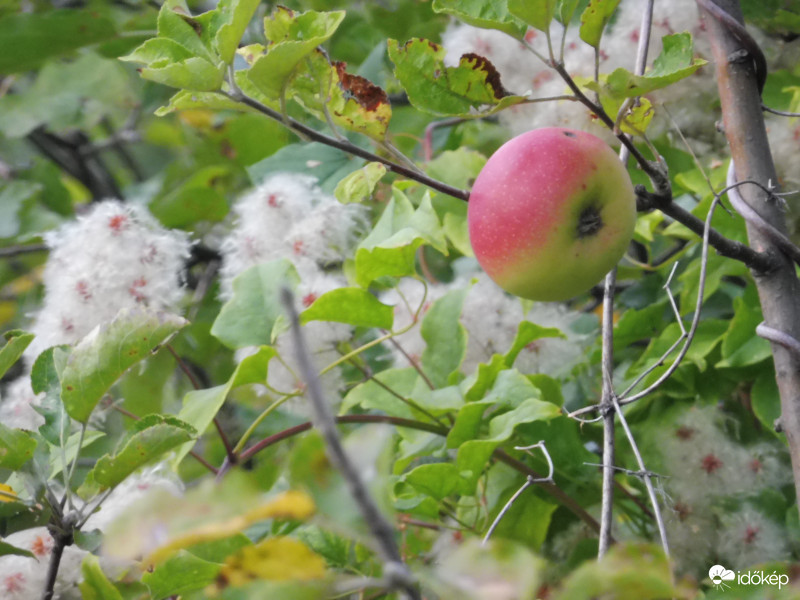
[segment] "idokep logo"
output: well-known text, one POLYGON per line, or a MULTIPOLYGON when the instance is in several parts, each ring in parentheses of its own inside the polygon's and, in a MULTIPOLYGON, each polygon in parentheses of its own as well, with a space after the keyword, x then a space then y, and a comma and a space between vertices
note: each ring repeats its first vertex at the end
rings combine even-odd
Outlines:
POLYGON ((738 571, 735 573, 721 565, 714 565, 709 570, 709 576, 716 589, 724 589, 732 587, 728 582, 735 582, 739 585, 777 585, 779 589, 788 584, 789 578, 788 574, 769 573, 765 573, 761 571, 738 571))
POLYGON ((723 589, 731 587, 725 582, 735 580, 735 573, 731 570, 727 569, 721 565, 714 565, 709 570, 709 576, 716 589, 723 589))

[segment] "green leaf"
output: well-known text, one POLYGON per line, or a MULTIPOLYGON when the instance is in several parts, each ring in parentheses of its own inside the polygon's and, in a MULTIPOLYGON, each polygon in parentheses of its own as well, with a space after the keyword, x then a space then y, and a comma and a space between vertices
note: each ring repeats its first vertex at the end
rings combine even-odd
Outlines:
POLYGON ((217 63, 217 57, 208 43, 208 31, 195 19, 191 17, 185 0, 167 0, 162 5, 158 15, 157 28, 159 38, 172 40, 186 50, 189 55, 203 58, 211 64, 217 63))
POLYGON ((249 79, 268 99, 277 100, 283 96, 299 64, 319 46, 329 39, 335 32, 345 15, 344 11, 323 12, 311 11, 298 14, 288 8, 279 6, 271 16, 265 18, 264 23, 266 37, 272 43, 266 47, 267 52, 258 56, 252 64, 247 75, 249 79))
POLYGON ((8 469, 14 471, 18 470, 31 458, 38 444, 36 439, 29 434, 21 430, 8 428, 4 425, 0 424, 0 468, 8 469))
MULTIPOLYGON (((178 414, 178 418, 190 425, 201 435, 206 431, 221 408, 233 388, 243 385, 266 382, 269 362, 277 353, 275 349, 268 346, 263 346, 255 353, 246 357, 238 364, 233 373, 225 384, 205 389, 189 391, 183 399, 183 406, 178 414)), ((175 469, 191 450, 195 442, 191 441, 184 444, 176 451, 175 456, 171 463, 175 469)))
POLYGON ((315 142, 309 143, 288 145, 269 157, 249 167, 248 173, 252 182, 258 184, 271 174, 278 172, 300 173, 311 175, 317 178, 320 188, 324 191, 331 193, 341 180, 345 176, 361 166, 364 162, 340 150, 315 142))
POLYGON ((332 290, 317 298, 310 307, 303 311, 299 316, 302 324, 312 321, 330 321, 350 324, 355 326, 374 327, 385 329, 391 329, 393 324, 394 311, 393 307, 382 303, 372 294, 360 288, 345 287, 332 290))
POLYGON ((664 316, 664 302, 659 302, 640 309, 629 308, 623 312, 614 327, 614 350, 621 350, 628 347, 633 343, 640 340, 647 340, 660 335, 664 316))
POLYGON ((0 350, 0 376, 1 378, 22 355, 24 351, 34 338, 34 335, 20 330, 12 330, 5 333, 3 337, 7 340, 5 345, 0 350))
POLYGON ((652 545, 627 543, 614 545, 601 560, 592 559, 583 564, 566 578, 559 593, 555 596, 555 600, 585 600, 612 595, 619 600, 652 600, 682 596, 672 582, 672 577, 669 562, 664 556, 660 549, 652 545))
POLYGON ((758 299, 754 291, 746 291, 744 297, 733 299, 734 315, 722 341, 722 360, 715 365, 718 368, 733 368, 749 366, 768 359, 772 357, 770 343, 756 334, 755 329, 763 320, 763 316, 758 304, 758 299))
POLYGON ((476 372, 464 382, 465 388, 465 399, 469 402, 473 402, 482 398, 487 391, 494 383, 499 373, 508 368, 505 357, 498 354, 494 354, 488 363, 483 363, 479 364, 476 372))
POLYGON ((511 14, 531 26, 543 32, 549 32, 550 24, 555 14, 556 6, 556 0, 508 0, 508 9, 511 14))
POLYGON ((455 465, 451 463, 434 463, 421 465, 404 475, 403 479, 419 491, 438 500, 445 498, 458 490, 462 483, 461 478, 455 465))
POLYGON ((372 231, 361 243, 357 249, 355 258, 356 282, 364 288, 379 277, 386 276, 399 277, 415 273, 415 252, 422 244, 427 243, 443 253, 447 253, 446 241, 437 216, 431 205, 430 195, 427 191, 416 211, 406 196, 399 190, 395 188, 391 199, 372 231))
POLYGON ((516 408, 491 419, 489 423, 488 441, 504 442, 509 439, 517 427, 522 424, 553 419, 561 414, 560 408, 552 403, 536 398, 531 398, 524 401, 516 408))
POLYGON ((4 541, 0 540, 0 556, 4 556, 13 555, 27 557, 32 558, 36 558, 34 554, 31 551, 16 547, 4 541))
POLYGON ((252 346, 270 345, 287 325, 280 299, 281 287, 286 286, 293 290, 297 287, 300 279, 293 264, 285 259, 277 259, 266 263, 262 263, 249 268, 235 278, 233 282, 233 297, 224 304, 212 326, 211 333, 229 348, 237 349, 252 346))
POLYGON ((465 287, 448 293, 434 302, 426 313, 421 326, 421 334, 427 345, 421 357, 423 370, 437 389, 451 384, 450 378, 459 368, 465 356, 467 337, 466 331, 460 320, 463 304, 469 289, 465 287))
POLYGON ((351 203, 361 203, 370 199, 377 184, 386 173, 386 167, 381 163, 371 162, 343 178, 337 185, 334 191, 334 194, 338 201, 344 204, 351 203))
POLYGON ((146 66, 139 70, 143 78, 172 87, 197 91, 214 91, 219 90, 222 84, 224 75, 224 64, 213 64, 205 58, 194 55, 182 45, 168 38, 153 38, 145 42, 131 53, 119 59, 123 61, 139 63, 146 66))
MULTIPOLYGON (((499 523, 494 534, 500 538, 516 540, 537 551, 540 549, 546 538, 553 514, 559 505, 544 500, 534 493, 530 486, 518 500, 512 504, 499 523)), ((519 489, 519 485, 515 484, 500 497, 489 517, 494 518, 499 511, 515 492, 519 489)))
MULTIPOLYGON (((484 155, 472 149, 461 147, 455 150, 447 150, 439 154, 425 165, 426 173, 436 179, 457 187, 466 189, 470 188, 487 161, 484 155)), ((466 203, 456 199, 457 204, 465 207, 466 203)))
POLYGON ((220 0, 215 9, 198 16, 196 20, 207 27, 214 40, 214 45, 218 54, 224 62, 230 64, 233 60, 240 41, 261 1, 259 0, 220 0))
POLYGON ((156 566, 153 571, 143 573, 142 582, 148 586, 152 600, 160 600, 204 588, 213 583, 218 575, 222 565, 204 560, 185 550, 179 550, 176 554, 156 566))
POLYGON ((171 228, 186 228, 200 221, 221 221, 227 215, 229 208, 223 191, 219 189, 219 181, 230 175, 230 167, 225 165, 202 167, 172 190, 166 194, 153 200, 148 207, 164 226, 171 228))
POLYGON ((447 448, 457 448, 466 442, 477 438, 484 420, 484 415, 492 405, 492 402, 477 401, 465 404, 459 411, 451 429, 447 436, 447 448))
POLYGON ((557 6, 555 14, 556 19, 563 25, 568 25, 570 22, 579 4, 579 0, 557 0, 557 6))
MULTIPOLYGON (((117 61, 104 59, 90 52, 70 62, 53 61, 46 63, 40 70, 33 84, 22 89, 14 88, 14 93, 0 98, 0 128, 8 137, 22 137, 39 127, 44 126, 49 130, 57 133, 76 129, 91 130, 104 119, 119 119, 121 107, 132 105, 140 101, 136 91, 132 88, 129 70, 117 61)), ((2 220, 10 213, 10 207, 3 207, 2 220)), ((40 185, 42 181, 35 173, 29 173, 40 185)), ((48 203, 52 200, 43 196, 42 201, 48 203)), ((12 223, 4 223, 4 228, 10 227, 12 223)))
POLYGON ((111 39, 117 35, 113 22, 94 11, 84 10, 51 10, 7 15, 0 19, 0 37, 3 41, 3 51, 0 55, 0 73, 7 74, 31 70, 49 58, 65 54, 82 47, 111 39))
POLYGON ((504 539, 500 536, 491 538, 488 544, 482 544, 479 537, 470 536, 450 552, 445 553, 437 564, 436 569, 439 580, 445 586, 439 597, 443 598, 486 599, 492 598, 525 599, 544 598, 536 592, 544 586, 545 561, 523 545, 504 539), (497 594, 497 589, 502 589, 501 596, 497 594))
POLYGON ((519 39, 523 38, 526 31, 525 25, 511 14, 506 0, 434 0, 432 5, 435 12, 450 14, 454 16, 459 20, 480 28, 497 29, 519 39))
POLYGON ((138 308, 120 311, 113 321, 95 329, 75 346, 64 367, 61 379, 61 396, 68 414, 77 421, 86 423, 97 403, 119 377, 131 366, 147 357, 150 353, 187 323, 182 317, 166 313, 158 313, 138 308))
POLYGON ((566 337, 558 328, 549 328, 527 321, 523 321, 519 323, 517 333, 511 347, 504 356, 505 362, 508 367, 512 367, 520 352, 533 341, 544 338, 560 338, 565 339, 566 337))
POLYGON ((103 572, 100 566, 98 557, 92 554, 87 554, 82 563, 81 570, 83 579, 78 586, 84 600, 123 600, 123 596, 103 572))
POLYGON ((52 445, 59 446, 69 421, 64 405, 61 399, 61 382, 60 378, 71 350, 69 346, 58 346, 47 349, 38 356, 31 369, 31 386, 34 394, 45 394, 34 407, 36 411, 44 417, 46 423, 39 428, 39 433, 52 445))
POLYGON ((397 395, 406 398, 411 397, 420 378, 416 370, 410 367, 388 369, 375 374, 373 378, 355 386, 348 392, 343 401, 339 413, 344 414, 356 407, 368 410, 379 410, 392 416, 410 417, 414 416, 408 404, 399 399, 397 395))
MULTIPOLYGON (((626 98, 640 96, 665 87, 691 75, 708 62, 702 59, 693 58, 692 39, 690 33, 680 33, 662 37, 663 50, 653 64, 653 69, 641 76, 636 75, 622 68, 615 69, 607 78, 605 84, 600 87, 600 91, 606 92, 615 98, 626 98)), ((592 84, 586 86, 598 90, 592 84)))
POLYGON ((589 4, 582 14, 581 19, 580 34, 580 38, 588 44, 596 48, 598 48, 605 27, 609 21, 620 0, 590 0, 589 4))
POLYGON ((181 90, 172 96, 168 104, 157 109, 154 114, 157 116, 165 116, 173 112, 178 111, 200 109, 205 109, 218 111, 229 110, 248 112, 260 114, 257 110, 220 94, 213 92, 202 92, 181 90))
POLYGON ((87 476, 87 481, 92 481, 103 488, 113 488, 141 467, 161 459, 167 452, 195 437, 197 433, 194 427, 177 418, 163 415, 148 415, 135 423, 131 436, 120 451, 112 456, 106 455, 100 458, 87 476))
POLYGON ((751 389, 751 399, 753 411, 759 420, 767 431, 775 432, 775 426, 782 414, 780 394, 777 385, 774 372, 771 368, 758 375, 751 389))
POLYGON ((461 486, 461 493, 466 494, 474 494, 479 480, 499 443, 498 442, 482 440, 468 440, 459 446, 456 459, 456 467, 462 479, 461 486))
MULTIPOLYGON (((42 185, 37 182, 23 181, 12 181, 0 187, 0 238, 10 238, 20 233, 20 213, 26 201, 34 197, 40 193, 42 189, 42 185)), ((2 120, 0 117, 0 126, 2 126, 2 120)))
POLYGON ((396 40, 388 40, 389 55, 395 66, 394 72, 408 94, 409 100, 416 108, 435 115, 444 116, 460 116, 466 118, 476 118, 486 116, 525 100, 524 96, 509 95, 503 87, 497 69, 486 59, 474 54, 463 55, 457 67, 447 67, 444 62, 446 51, 442 46, 428 40, 414 38, 401 46, 396 40), (474 109, 482 109, 479 113, 474 109))

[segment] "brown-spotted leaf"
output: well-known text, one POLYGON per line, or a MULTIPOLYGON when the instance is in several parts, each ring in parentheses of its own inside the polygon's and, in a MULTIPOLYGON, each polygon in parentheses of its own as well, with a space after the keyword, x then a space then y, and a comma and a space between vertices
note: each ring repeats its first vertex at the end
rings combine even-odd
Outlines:
POLYGON ((406 90, 411 103, 419 109, 436 115, 472 117, 483 116, 524 101, 526 97, 513 95, 504 89, 498 72, 488 59, 473 53, 463 55, 455 68, 444 65, 445 50, 440 45, 424 39, 416 38, 401 45, 395 40, 389 40, 389 55, 395 66, 395 75, 406 90))

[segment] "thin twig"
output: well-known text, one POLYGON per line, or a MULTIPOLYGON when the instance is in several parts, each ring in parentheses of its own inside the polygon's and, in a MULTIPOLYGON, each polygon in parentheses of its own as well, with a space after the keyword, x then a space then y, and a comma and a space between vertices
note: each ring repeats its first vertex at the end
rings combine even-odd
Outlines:
POLYGON ((516 450, 522 450, 529 451, 534 448, 541 448, 549 467, 549 472, 547 476, 543 478, 535 478, 530 475, 526 476, 526 480, 523 484, 509 499, 497 515, 487 531, 482 541, 481 545, 485 546, 498 525, 517 499, 524 491, 528 486, 537 483, 548 483, 553 484, 554 469, 554 465, 545 444, 543 440, 536 444, 522 447, 515 447, 516 450))
POLYGON ((674 372, 680 365, 691 344, 699 324, 702 305, 703 301, 708 262, 708 242, 710 225, 714 211, 719 201, 719 197, 715 197, 710 207, 706 220, 706 228, 703 238, 701 258, 701 267, 698 285, 697 299, 692 322, 688 332, 686 332, 684 344, 675 360, 660 378, 643 391, 628 398, 625 393, 619 396, 621 406, 628 404, 648 395, 663 384, 674 372))
POLYGON ((784 234, 768 222, 748 203, 742 198, 738 191, 738 186, 745 184, 755 185, 767 193, 768 197, 777 198, 772 190, 767 189, 755 180, 747 180, 737 181, 734 162, 731 158, 726 176, 727 194, 733 208, 749 223, 767 237, 796 264, 800 265, 800 249, 784 234))
POLYGON ((652 476, 645 466, 644 461, 634 437, 627 423, 627 421, 615 397, 613 395, 611 399, 616 413, 625 432, 641 473, 641 477, 645 484, 652 507, 661 540, 662 547, 668 559, 670 555, 669 545, 661 511, 652 481, 652 476))
POLYGON ((276 121, 284 124, 293 132, 309 139, 338 149, 369 161, 382 163, 390 170, 438 191, 456 198, 467 201, 469 197, 469 192, 451 186, 408 167, 399 164, 356 145, 347 140, 340 140, 322 133, 289 117, 285 123, 282 115, 278 112, 245 95, 240 91, 235 91, 231 93, 219 92, 229 98, 252 108, 276 121))
MULTIPOLYGON (((165 346, 176 361, 181 371, 185 374, 196 391, 204 389, 189 366, 177 353, 171 344, 167 343, 165 346)), ((235 465, 238 459, 232 445, 216 414, 212 420, 225 449, 227 461, 235 465)))
POLYGON ((383 516, 369 493, 356 468, 346 453, 339 437, 335 418, 324 395, 319 378, 311 362, 295 306, 293 294, 286 287, 281 290, 281 301, 289 317, 292 336, 301 373, 304 378, 314 417, 314 426, 320 433, 325 442, 328 456, 332 464, 342 475, 352 496, 375 540, 384 561, 384 576, 389 579, 390 586, 402 590, 409 599, 418 600, 422 598, 412 575, 404 563, 398 546, 395 540, 393 527, 383 516))
POLYGON ((0 258, 13 257, 24 254, 49 251, 49 247, 44 242, 39 244, 29 244, 8 246, 0 249, 0 258))
POLYGON ((603 418, 602 487, 600 530, 598 548, 598 559, 602 558, 609 548, 613 521, 613 506, 614 472, 612 468, 615 462, 615 413, 612 402, 615 394, 613 386, 613 309, 616 279, 616 267, 605 277, 602 320, 602 396, 600 404, 600 413, 603 418))
POLYGON ((45 583, 40 600, 52 600, 54 597, 54 588, 65 547, 73 544, 73 524, 68 522, 51 524, 48 529, 54 541, 50 554, 47 571, 45 577, 45 583))
POLYGON ((800 117, 800 113, 785 111, 780 110, 771 108, 762 103, 762 110, 774 114, 781 116, 790 117, 800 117))
POLYGON ((431 413, 426 409, 411 399, 406 397, 399 393, 383 382, 368 370, 362 366, 352 357, 348 362, 362 373, 368 381, 371 381, 401 401, 412 409, 421 413, 440 426, 445 427, 446 425, 442 420, 431 413))

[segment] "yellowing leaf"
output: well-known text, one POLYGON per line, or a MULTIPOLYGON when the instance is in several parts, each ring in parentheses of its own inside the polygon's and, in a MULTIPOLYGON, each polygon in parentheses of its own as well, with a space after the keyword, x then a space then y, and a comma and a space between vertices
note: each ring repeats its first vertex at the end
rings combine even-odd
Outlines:
POLYGON ((213 125, 215 113, 210 110, 198 109, 191 109, 187 110, 184 110, 179 113, 179 120, 188 125, 194 128, 204 130, 210 130, 213 125))
POLYGON ((153 551, 144 561, 145 566, 149 567, 165 560, 178 551, 200 543, 226 538, 241 531, 253 523, 268 519, 281 519, 304 520, 310 517, 315 511, 315 507, 311 498, 302 492, 292 491, 287 491, 266 503, 245 513, 220 522, 212 522, 189 531, 176 537, 166 544, 153 551))
POLYGON ((305 520, 309 518, 315 511, 315 507, 311 498, 304 493, 295 491, 287 491, 269 502, 246 513, 243 518, 246 520, 248 525, 254 522, 267 519, 282 519, 305 520))
POLYGON ((322 578, 325 574, 325 561, 302 543, 290 537, 273 537, 265 540, 256 545, 247 546, 227 559, 219 574, 218 578, 221 584, 236 587, 245 585, 255 580, 270 580, 274 581, 297 580, 305 581, 322 578))
POLYGON ((0 483, 0 503, 7 502, 14 502, 18 500, 18 496, 10 486, 6 484, 0 483))

